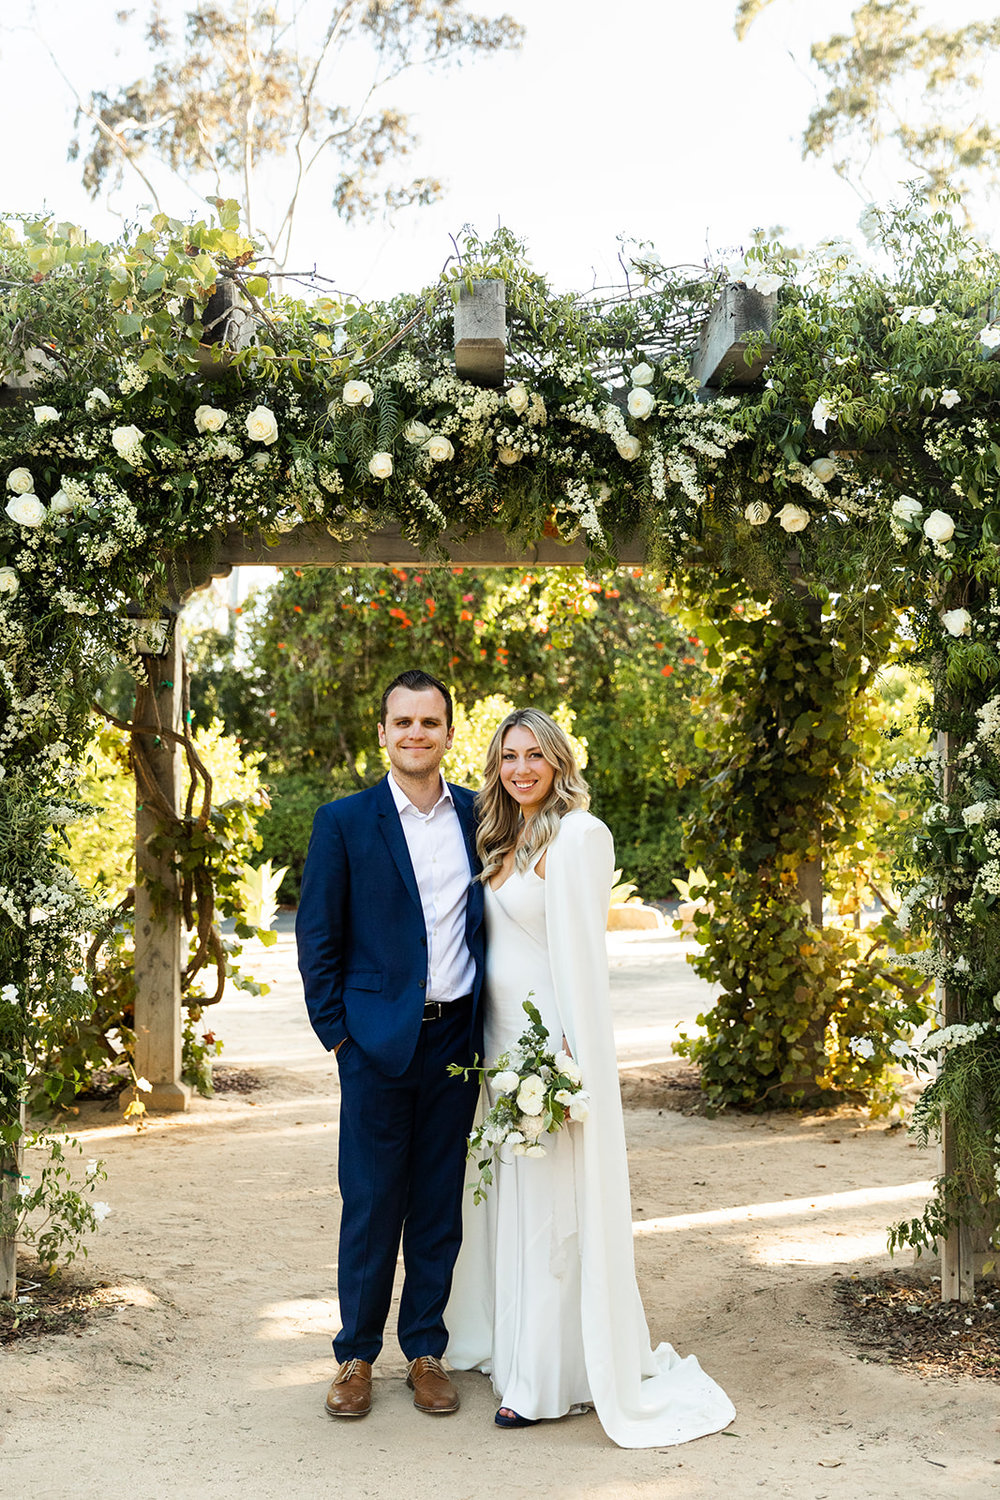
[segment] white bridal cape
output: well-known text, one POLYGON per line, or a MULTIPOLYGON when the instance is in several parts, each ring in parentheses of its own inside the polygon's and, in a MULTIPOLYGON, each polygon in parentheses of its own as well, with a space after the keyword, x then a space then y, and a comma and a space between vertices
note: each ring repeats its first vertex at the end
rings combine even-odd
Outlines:
POLYGON ((486 889, 488 927, 486 1053, 488 1064, 520 1035, 528 1021, 520 1006, 531 990, 557 1050, 564 1032, 592 1099, 589 1118, 544 1138, 546 1159, 517 1158, 499 1163, 486 1203, 477 1206, 466 1193, 464 1235, 446 1320, 451 1335, 446 1357, 454 1368, 488 1372, 503 1403, 527 1417, 561 1417, 574 1405, 592 1401, 607 1436, 626 1449, 678 1444, 724 1428, 736 1416, 731 1401, 692 1356, 683 1359, 665 1342, 652 1349, 635 1275, 627 1159, 611 1013, 605 933, 614 856, 610 831, 588 812, 567 813, 547 854, 543 881, 533 870, 511 876, 496 892, 486 889))

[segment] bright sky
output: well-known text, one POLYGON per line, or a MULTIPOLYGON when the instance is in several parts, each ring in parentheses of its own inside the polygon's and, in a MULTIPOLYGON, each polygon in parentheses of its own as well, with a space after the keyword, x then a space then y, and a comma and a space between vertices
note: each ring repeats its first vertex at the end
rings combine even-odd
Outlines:
MULTIPOLYGON (((832 234, 852 234, 865 198, 892 194, 892 177, 872 178, 863 196, 839 180, 826 162, 802 162, 798 137, 816 95, 808 58, 808 42, 843 23, 851 7, 842 0, 775 0, 740 45, 731 31, 736 0, 632 0, 617 6, 601 0, 470 0, 470 7, 493 14, 506 9, 529 28, 521 53, 486 58, 446 75, 410 77, 387 96, 415 112, 423 144, 413 170, 444 177, 448 194, 438 206, 401 213, 395 223, 345 227, 325 208, 321 181, 314 178, 294 257, 298 267, 316 265, 345 289, 377 297, 431 282, 450 252, 449 235, 468 221, 485 233, 501 221, 527 240, 535 262, 561 289, 618 279, 617 235, 651 240, 667 263, 700 261, 707 251, 731 250, 746 242, 755 227, 785 226, 789 239, 807 244, 832 234)), ((0 209, 51 212, 107 239, 122 222, 86 196, 65 150, 72 131, 73 100, 38 38, 42 34, 81 93, 143 72, 142 50, 128 50, 112 18, 124 0, 3 0, 0 24, 0 136, 5 143, 0 209)), ((138 181, 115 200, 119 212, 134 217, 148 197, 138 181)), ((926 7, 931 15, 983 14, 994 7, 953 1, 926 7)), ((180 218, 198 208, 192 196, 168 189, 163 206, 180 218)), ((187 7, 182 0, 162 0, 165 13, 178 19, 187 7)))

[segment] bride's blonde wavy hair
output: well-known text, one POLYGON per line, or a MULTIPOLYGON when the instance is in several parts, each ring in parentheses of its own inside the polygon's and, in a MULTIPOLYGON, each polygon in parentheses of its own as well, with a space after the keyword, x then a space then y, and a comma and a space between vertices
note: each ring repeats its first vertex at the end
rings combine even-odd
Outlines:
POLYGON ((578 768, 570 741, 559 725, 547 714, 535 708, 516 709, 504 719, 491 740, 485 758, 483 786, 477 796, 477 852, 482 865, 481 881, 486 882, 501 865, 508 852, 517 846, 515 868, 522 873, 533 864, 557 833, 560 820, 567 812, 590 807, 589 789, 578 768), (549 798, 530 820, 528 837, 518 846, 522 823, 520 807, 503 787, 500 777, 504 741, 509 729, 523 726, 533 734, 544 757, 556 772, 549 798))

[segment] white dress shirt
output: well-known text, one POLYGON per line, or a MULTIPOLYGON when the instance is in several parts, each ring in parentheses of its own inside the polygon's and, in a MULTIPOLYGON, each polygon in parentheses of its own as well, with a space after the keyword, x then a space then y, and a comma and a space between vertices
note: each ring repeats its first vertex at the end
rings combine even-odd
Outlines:
POLYGON ((446 1002, 468 995, 473 990, 475 967, 465 936, 467 897, 472 878, 466 844, 451 792, 442 778, 440 798, 427 814, 419 811, 389 772, 388 782, 401 821, 421 901, 427 937, 428 960, 426 1002, 446 1002))

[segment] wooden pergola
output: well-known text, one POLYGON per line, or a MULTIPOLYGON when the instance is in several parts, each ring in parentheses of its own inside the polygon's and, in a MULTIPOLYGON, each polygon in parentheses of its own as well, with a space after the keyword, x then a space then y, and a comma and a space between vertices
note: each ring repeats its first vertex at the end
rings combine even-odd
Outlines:
MULTIPOLYGON (((175 614, 190 595, 242 565, 281 567, 412 566, 514 567, 583 566, 587 560, 586 543, 545 537, 528 549, 513 550, 504 534, 495 530, 468 536, 453 534, 441 538, 444 556, 427 556, 393 527, 368 534, 363 541, 344 545, 317 524, 304 524, 276 539, 231 532, 219 540, 211 556, 195 565, 175 558, 177 583, 169 611, 175 614)), ((182 973, 182 919, 176 875, 168 863, 150 853, 149 842, 157 827, 156 815, 137 798, 136 827, 135 966, 135 1071, 152 1085, 144 1103, 153 1111, 181 1111, 187 1108, 191 1092, 181 1079, 182 973), (150 893, 158 890, 157 913, 150 893)), ((769 338, 777 298, 737 285, 726 286, 702 329, 690 370, 700 383, 699 399, 710 401, 723 385, 737 388, 755 383, 775 352, 769 338), (748 363, 746 339, 751 338, 757 353, 748 363)), ((177 811, 182 780, 183 693, 184 665, 178 630, 170 627, 162 654, 147 656, 148 685, 137 694, 136 729, 148 737, 148 766, 166 803, 177 811), (164 726, 172 736, 157 735, 164 726)), ((461 378, 490 387, 502 384, 506 342, 503 282, 496 280, 475 283, 471 293, 463 288, 455 313, 455 365, 461 378)), ((977 1256, 971 1235, 965 1225, 957 1227, 942 1245, 942 1300, 971 1300, 977 1256)), ((816 923, 822 922, 822 867, 818 861, 801 872, 800 887, 816 923)), ((647 560, 641 539, 623 539, 617 553, 622 564, 640 566, 647 560)), ((939 986, 939 1012, 942 1025, 960 1020, 957 1000, 939 986)), ((948 1170, 953 1152, 946 1125, 942 1142, 942 1171, 948 1170)), ((225 307, 219 332, 225 337, 225 307)))

